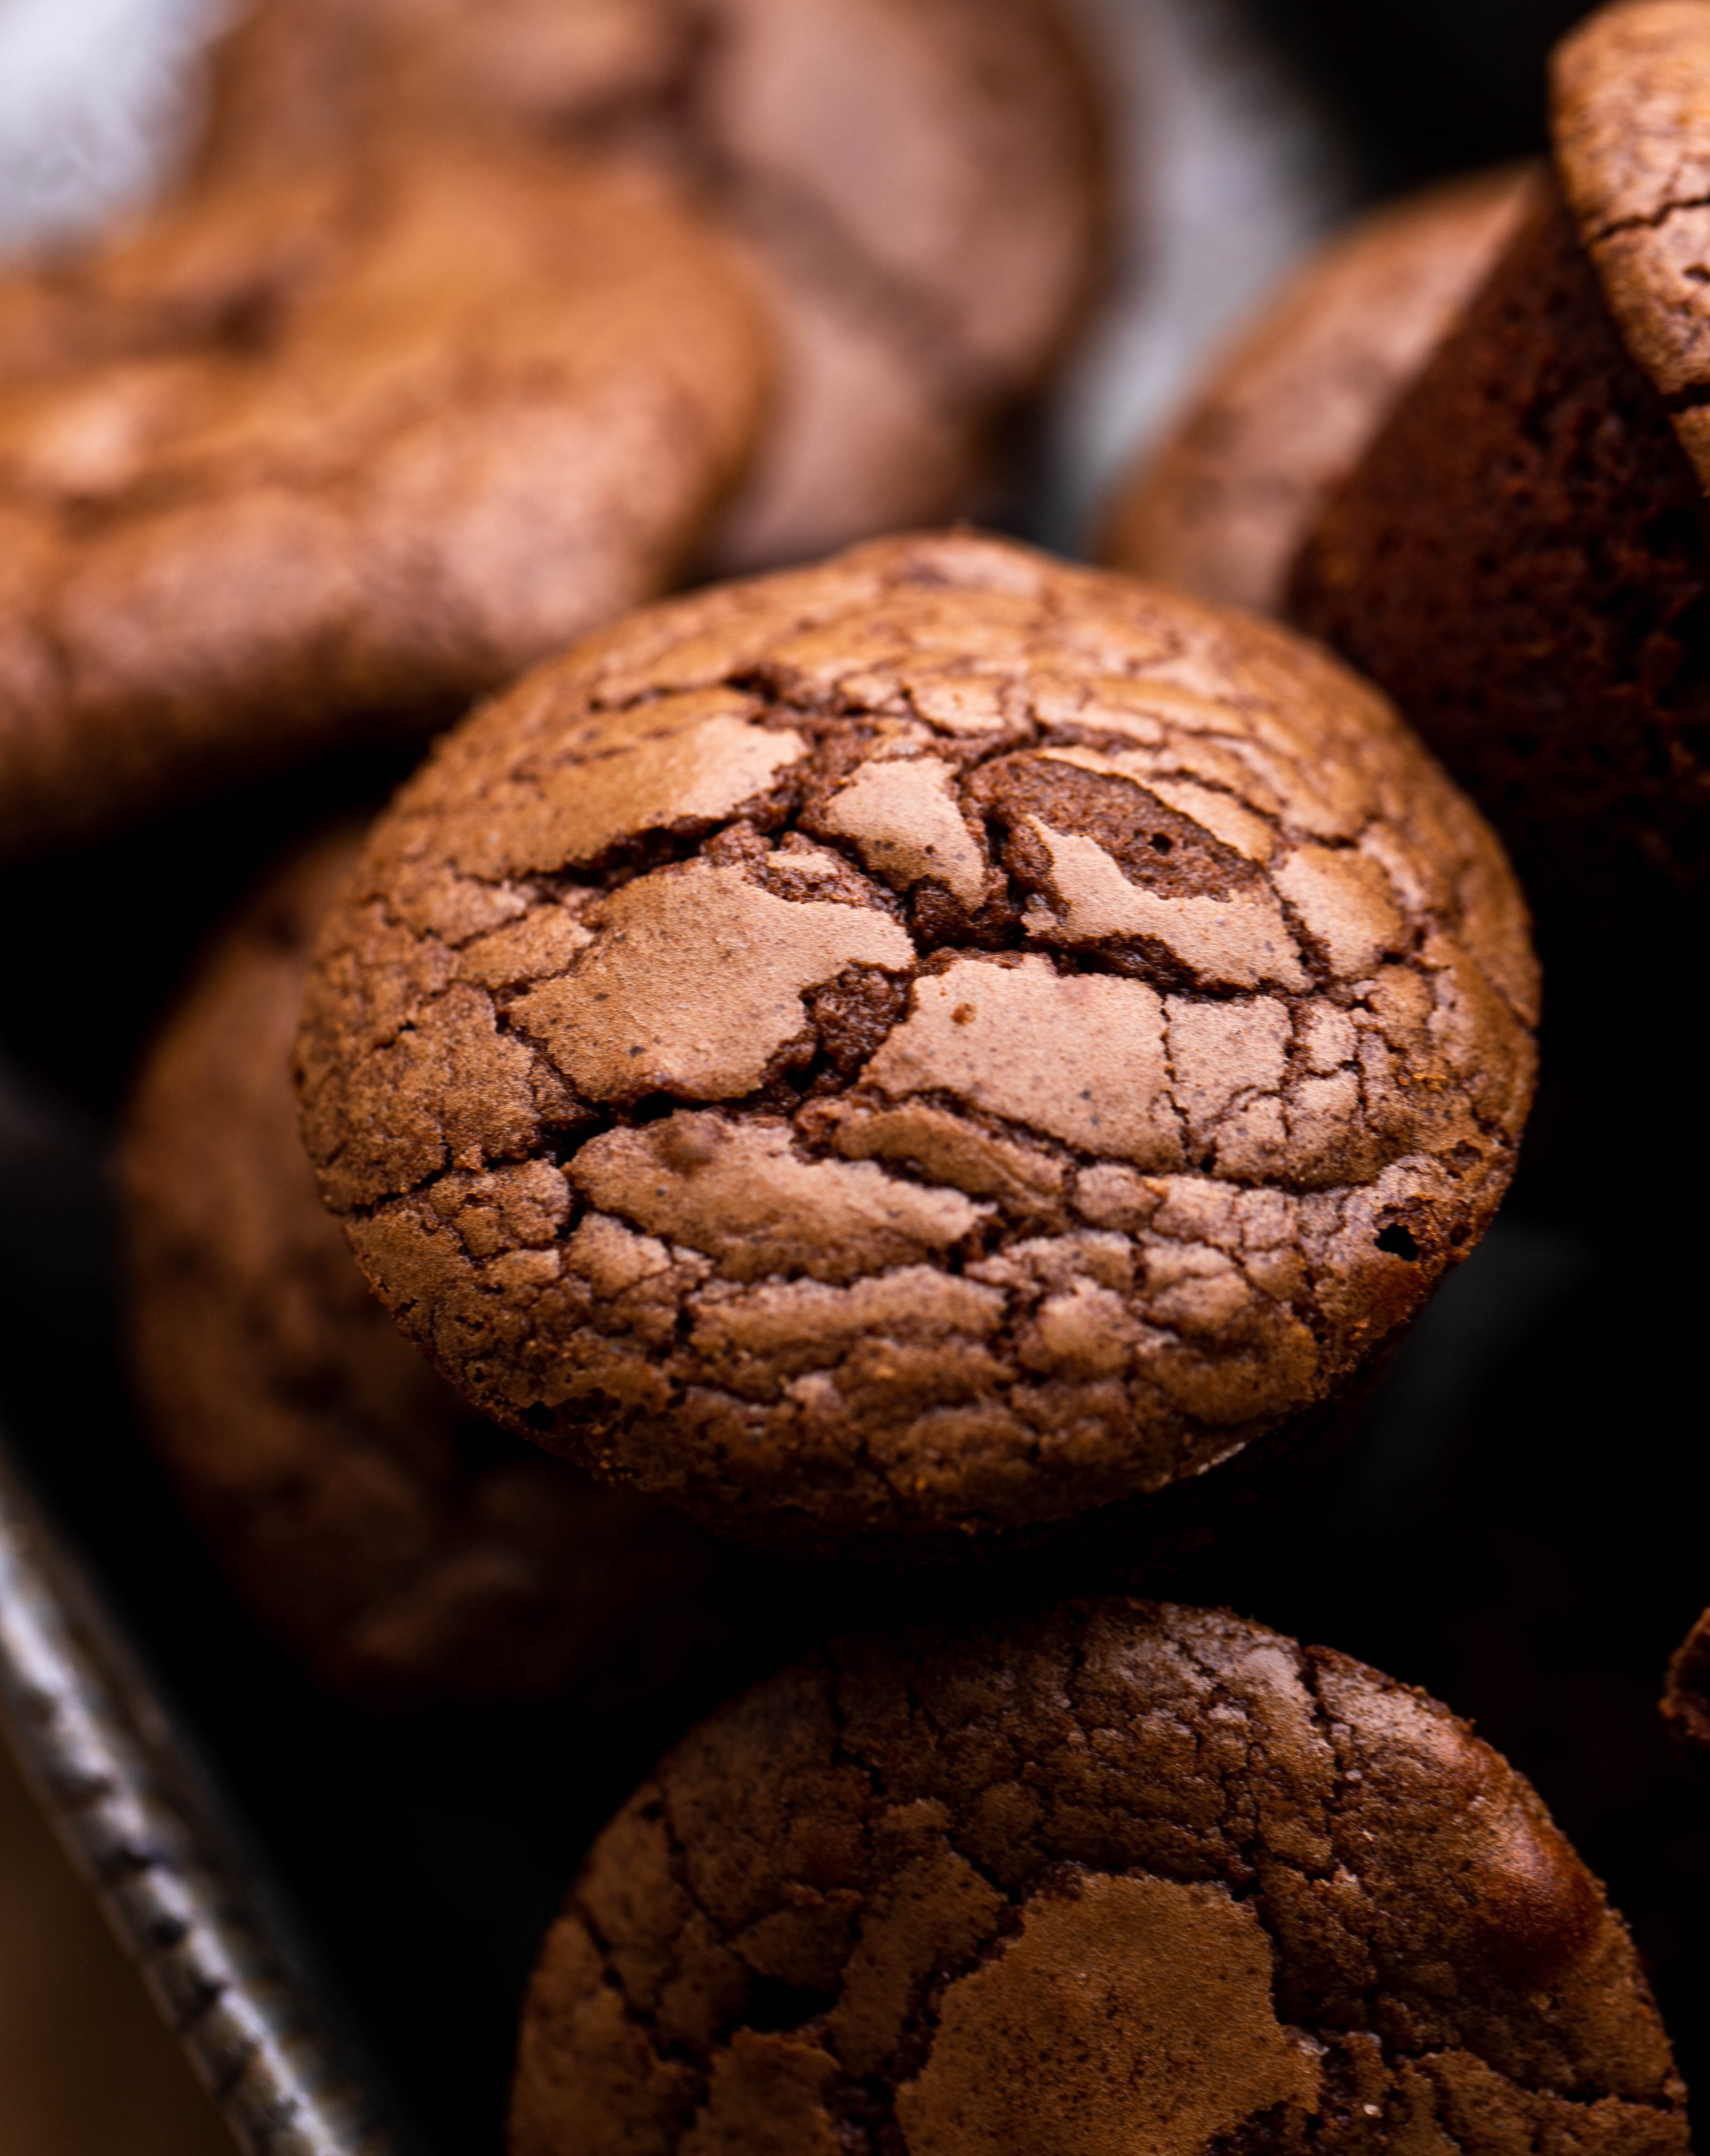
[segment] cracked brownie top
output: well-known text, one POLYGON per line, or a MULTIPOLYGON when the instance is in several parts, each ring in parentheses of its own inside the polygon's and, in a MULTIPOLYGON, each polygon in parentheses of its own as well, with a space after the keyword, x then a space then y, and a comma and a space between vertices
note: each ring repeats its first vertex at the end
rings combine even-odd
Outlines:
POLYGON ((511 2122, 511 2156, 716 2156, 763 2148, 777 2156, 1261 2156, 1261 2151, 1484 2156, 1517 2148, 1657 2156, 1687 2148, 1683 2090, 1625 1928, 1527 1784, 1437 1702, 1337 1653, 1296 1643, 1224 1613, 1116 1600, 1065 1607, 1030 1620, 845 1643, 729 1704, 672 1753, 598 1841, 542 1953, 525 2011, 511 2122))
POLYGON ((589 1479, 475 1417, 407 1343, 367 1290, 303 1156, 290 1075, 290 1047, 312 939, 359 849, 361 831, 343 826, 312 841, 270 876, 210 946, 141 1071, 119 1160, 128 1258, 126 1320, 132 1375, 158 1454, 250 1607, 333 1688, 384 1702, 540 1695, 575 1684, 607 1698, 651 1690, 727 1642, 732 1626, 712 1584, 717 1548, 675 1514, 589 1479))
POLYGON ((727 572, 813 558, 860 536, 944 517, 983 486, 993 419, 1040 385, 1082 316, 1103 255, 1110 203, 1098 103, 1074 36, 1076 11, 1045 0, 259 0, 216 54, 203 170, 220 174, 279 170, 357 142, 403 116, 430 136, 460 129, 637 154, 678 174, 743 238, 773 303, 782 345, 779 393, 750 477, 711 541, 711 557, 727 572))
POLYGON ((1600 11, 1562 43, 1552 60, 1553 129, 1557 170, 1583 246, 1596 267, 1607 302, 1628 349, 1668 403, 1675 429, 1703 485, 1710 487, 1710 13, 1698 0, 1630 0, 1600 11))
POLYGON ((1060 1517, 1194 1476, 1331 1392, 1482 1232, 1505 1185, 1531 1091, 1535 978, 1522 906, 1497 842, 1377 696, 1288 633, 1005 543, 951 535, 883 541, 813 569, 719 588, 634 614, 537 672, 453 733, 381 820, 318 949, 298 1049, 310 1154, 369 1277, 408 1332, 485 1413, 603 1473, 667 1496, 725 1530, 783 1541, 1012 1526, 1060 1517))
POLYGON ((93 248, 0 277, 0 855, 85 839, 216 787, 364 734, 423 738, 433 726, 596 622, 665 588, 741 470, 760 423, 771 355, 765 313, 730 243, 659 178, 440 136, 389 140, 346 162, 193 192, 93 248))

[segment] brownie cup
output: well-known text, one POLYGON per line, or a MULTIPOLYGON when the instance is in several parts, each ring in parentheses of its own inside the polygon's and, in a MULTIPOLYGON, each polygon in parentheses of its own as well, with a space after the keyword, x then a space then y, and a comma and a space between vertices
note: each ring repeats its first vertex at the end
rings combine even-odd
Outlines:
POLYGON ((1183 586, 1207 598, 1279 613, 1293 557, 1333 488, 1356 464, 1391 409, 1484 278, 1521 216, 1532 184, 1528 173, 1505 170, 1440 186, 1366 215, 1333 237, 1286 279, 1229 348, 1180 417, 1123 481, 1111 511, 1103 552, 1112 565, 1183 586))
POLYGON ((1685 2152, 1685 2092, 1626 1931, 1528 1784, 1441 1705, 1368 1667, 1221 1612, 1112 1599, 1026 1619, 845 1642, 725 1707, 671 1753, 596 1843, 537 1965, 525 2010, 511 2116, 511 2156, 701 2156, 765 2149, 770 2155, 1111 2156, 1396 2149, 1502 2156, 1513 2150, 1685 2152))
POLYGON ((383 116, 620 149, 667 167, 742 235, 772 297, 783 349, 778 403, 752 478, 711 543, 711 565, 727 572, 812 557, 853 540, 954 514, 983 482, 994 425, 1042 383, 1083 312, 1102 256, 1108 193, 1096 105, 1063 10, 1050 0, 261 0, 216 59, 206 171, 278 170, 365 138, 383 116))
POLYGON ((911 536, 640 611, 540 670, 449 735, 381 819, 316 952, 297 1055, 308 1149, 367 1275, 406 1332, 484 1414, 737 1536, 855 1546, 1047 1522, 1191 1479, 1332 1395, 1483 1231, 1508 1178, 1532 1085, 1535 973, 1521 901, 1495 839, 1379 698, 1312 646, 1270 624, 993 539, 911 536))
POLYGON ((763 306, 732 246, 659 179, 542 154, 472 146, 450 136, 393 142, 346 162, 198 192, 89 252, 0 280, 0 853, 18 854, 89 836, 353 735, 426 732, 546 651, 670 583, 737 476, 758 425, 770 357, 763 306))
POLYGON ((269 1627, 330 1687, 385 1703, 544 1694, 574 1682, 613 1694, 664 1681, 720 1635, 709 1546, 693 1529, 629 1493, 604 1488, 472 1415, 404 1340, 369 1293, 319 1196, 302 1149, 290 1081, 290 1045, 314 932, 354 863, 361 834, 354 829, 318 840, 273 876, 207 953, 141 1073, 122 1151, 131 1362, 157 1453, 242 1595, 269 1627))
POLYGON ((1294 574, 1293 611, 1382 685, 1497 823, 1531 888, 1554 906, 1702 891, 1710 867, 1710 578, 1704 489, 1710 475, 1710 10, 1678 0, 1642 0, 1598 13, 1559 47, 1553 64, 1554 179, 1464 316, 1309 536, 1294 574))

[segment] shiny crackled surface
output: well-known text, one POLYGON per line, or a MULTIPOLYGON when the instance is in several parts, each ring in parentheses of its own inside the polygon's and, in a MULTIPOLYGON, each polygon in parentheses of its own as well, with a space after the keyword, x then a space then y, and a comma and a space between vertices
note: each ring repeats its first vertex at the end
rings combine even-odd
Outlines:
POLYGON ((1443 1707, 1370 1669, 1220 1613, 1116 1601, 1061 1607, 1036 1622, 850 1641, 728 1705, 669 1756, 597 1843, 542 1954, 525 2013, 511 2123, 511 2156, 706 2156, 764 2148, 773 2156, 1198 2156, 1210 2150, 1323 2156, 1499 2156, 1523 2148, 1656 2156, 1687 2148, 1684 2095, 1628 1936, 1527 1784, 1443 1707))
POLYGON ((1489 833, 1374 696, 1295 639, 995 542, 927 537, 880 542, 814 570, 717 590, 634 616, 537 674, 457 732, 381 823, 352 896, 323 941, 299 1048, 306 1128, 326 1194, 393 1314, 482 1409, 593 1466, 751 1532, 780 1536, 1013 1522, 1065 1515, 1193 1473, 1328 1393, 1481 1233, 1502 1193, 1530 1091, 1534 973, 1517 894, 1489 833))

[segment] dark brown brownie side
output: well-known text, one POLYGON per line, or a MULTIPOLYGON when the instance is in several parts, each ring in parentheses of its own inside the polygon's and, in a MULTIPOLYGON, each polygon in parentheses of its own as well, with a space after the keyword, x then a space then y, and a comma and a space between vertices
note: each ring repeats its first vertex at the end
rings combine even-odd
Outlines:
POLYGON ((1500 829, 1535 898, 1687 889, 1710 884, 1710 572, 1703 494, 1657 393, 1625 347, 1559 193, 1552 187, 1475 301, 1308 537, 1291 580, 1292 616, 1383 686, 1500 829))

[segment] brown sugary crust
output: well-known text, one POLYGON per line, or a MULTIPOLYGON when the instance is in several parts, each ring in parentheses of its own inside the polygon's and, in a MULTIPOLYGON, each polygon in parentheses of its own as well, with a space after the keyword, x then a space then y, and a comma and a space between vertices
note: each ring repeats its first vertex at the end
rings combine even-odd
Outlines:
POLYGON ((0 280, 0 854, 88 837, 177 798, 366 732, 426 729, 553 647, 669 583, 739 470, 760 419, 769 350, 760 303, 732 248, 657 178, 444 137, 377 146, 363 157, 194 193, 85 254, 0 280))
POLYGON ((207 171, 274 169, 361 141, 383 116, 621 149, 671 168, 741 234, 770 293, 783 343, 781 401, 752 478, 712 542, 711 565, 727 572, 816 557, 855 538, 954 514, 979 478, 994 418, 1041 382, 1083 312, 1102 257, 1107 193, 1096 99, 1055 0, 262 0, 217 60, 207 171))
POLYGON ((1533 184, 1530 172, 1506 169, 1431 188, 1366 215, 1334 235, 1291 274, 1240 333, 1179 418, 1122 481, 1112 507, 1102 552, 1112 566, 1179 585, 1207 599, 1280 613, 1289 569, 1303 536, 1335 485, 1353 467, 1394 403, 1485 277, 1522 215, 1533 184))
POLYGON ((1519 896, 1495 840, 1379 697, 1288 632, 994 540, 922 534, 639 612, 538 671, 449 736, 382 819, 316 954, 297 1058, 308 1148, 367 1274, 406 1331, 484 1413, 738 1535, 786 1541, 960 1532, 1052 1521, 1195 1475, 1332 1393, 1482 1233, 1508 1178, 1532 1085, 1535 973, 1519 896))
POLYGON ((1710 1609, 1701 1614, 1669 1661, 1666 1690, 1660 1708, 1671 1727, 1679 1735, 1697 1747, 1710 1746, 1710 1609))
POLYGON ((1291 594, 1294 617, 1382 685, 1497 825, 1533 891, 1557 907, 1702 886, 1710 865, 1710 570, 1703 493, 1662 398, 1626 349, 1570 214, 1552 188, 1306 542, 1291 594))
POLYGON ((845 1642, 727 1705, 670 1753, 597 1842, 538 1962, 525 2010, 511 2112, 511 2156, 994 2156, 1006 2148, 1099 2156, 1435 2152, 1491 2156, 1523 2148, 1654 2156, 1688 2148, 1684 2092, 1626 1932, 1527 1783, 1440 1704, 1351 1660, 1223 1614, 1150 1603, 1072 1604, 1029 1620, 845 1642))
POLYGON ((238 1588, 264 1621, 332 1688, 388 1702, 537 1695, 579 1681, 619 1690, 668 1678, 696 1636, 717 1632, 705 1589, 711 1559, 701 1537, 639 1498, 603 1487, 475 1418, 408 1345, 367 1290, 303 1156, 290 1079, 290 1051, 312 937, 357 858, 361 833, 351 829, 314 843, 274 875, 215 942, 150 1055, 138 1084, 121 1158, 128 1252, 128 1327, 134 1377, 157 1453, 238 1588))

